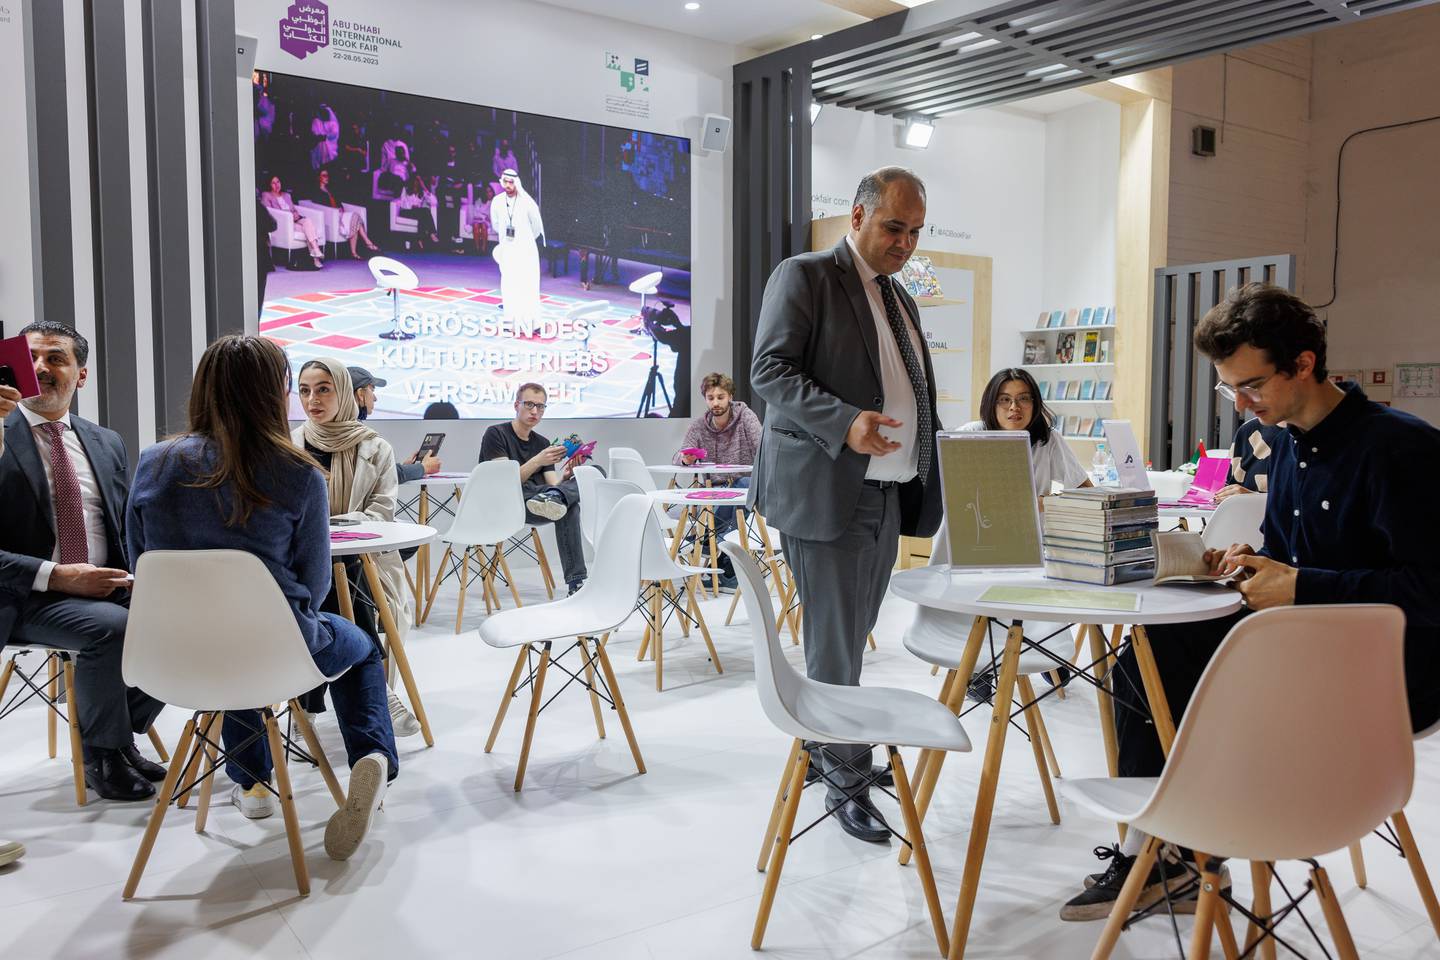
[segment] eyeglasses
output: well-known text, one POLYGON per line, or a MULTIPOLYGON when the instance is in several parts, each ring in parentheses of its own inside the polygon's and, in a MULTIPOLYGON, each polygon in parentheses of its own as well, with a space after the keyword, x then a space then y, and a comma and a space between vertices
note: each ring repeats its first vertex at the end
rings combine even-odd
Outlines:
POLYGON ((1027 394, 1016 397, 1012 397, 1007 395, 1001 395, 996 400, 997 407, 1008 409, 1014 406, 1028 407, 1033 406, 1034 402, 1033 396, 1027 394))
POLYGON ((1217 383, 1214 389, 1217 394, 1227 401, 1232 403, 1236 402, 1237 396, 1241 396, 1253 403, 1261 401, 1261 392, 1264 386, 1273 375, 1271 375, 1246 385, 1237 387, 1221 382, 1217 383))
POLYGON ((543 414, 547 408, 547 404, 543 402, 527 401, 521 401, 521 406, 525 409, 543 414))

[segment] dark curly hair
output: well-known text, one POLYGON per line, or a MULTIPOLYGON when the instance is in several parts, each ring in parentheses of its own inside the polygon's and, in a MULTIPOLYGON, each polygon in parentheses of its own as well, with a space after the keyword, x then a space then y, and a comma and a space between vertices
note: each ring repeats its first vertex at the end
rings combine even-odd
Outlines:
POLYGON ((1317 381, 1326 381, 1326 328, 1309 305, 1281 287, 1259 282, 1250 282, 1229 292, 1225 299, 1209 310, 1196 326, 1193 340, 1195 348, 1217 363, 1231 357, 1242 346, 1250 346, 1263 351, 1279 373, 1295 375, 1299 355, 1307 350, 1315 354, 1314 376, 1317 381))

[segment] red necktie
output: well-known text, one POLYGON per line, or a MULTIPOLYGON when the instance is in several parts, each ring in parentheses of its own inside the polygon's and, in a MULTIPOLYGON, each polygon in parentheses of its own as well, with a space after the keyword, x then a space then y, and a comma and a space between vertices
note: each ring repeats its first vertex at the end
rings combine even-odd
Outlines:
POLYGON ((60 564, 86 563, 90 562, 87 533, 83 511, 81 489, 74 467, 63 440, 64 424, 58 421, 48 421, 43 425, 50 437, 50 460, 57 534, 60 546, 60 564))

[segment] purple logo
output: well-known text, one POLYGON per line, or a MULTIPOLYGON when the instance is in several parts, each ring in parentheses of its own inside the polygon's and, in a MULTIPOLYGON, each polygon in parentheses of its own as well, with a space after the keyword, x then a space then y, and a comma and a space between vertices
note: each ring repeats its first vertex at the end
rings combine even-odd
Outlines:
POLYGON ((330 33, 328 6, 320 0, 301 0, 290 5, 286 16, 279 21, 280 48, 295 57, 302 60, 310 54, 329 45, 330 33))

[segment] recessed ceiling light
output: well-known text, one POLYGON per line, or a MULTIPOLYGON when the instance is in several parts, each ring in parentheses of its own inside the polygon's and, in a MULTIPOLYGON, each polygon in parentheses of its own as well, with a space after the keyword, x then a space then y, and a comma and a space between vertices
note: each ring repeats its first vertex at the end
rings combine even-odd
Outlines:
POLYGON ((696 11, 700 9, 700 3, 696 2, 688 2, 684 4, 684 9, 688 11, 696 11))
POLYGON ((817 34, 812 34, 810 38, 812 41, 821 39, 823 36, 823 34, 815 33, 817 34))

